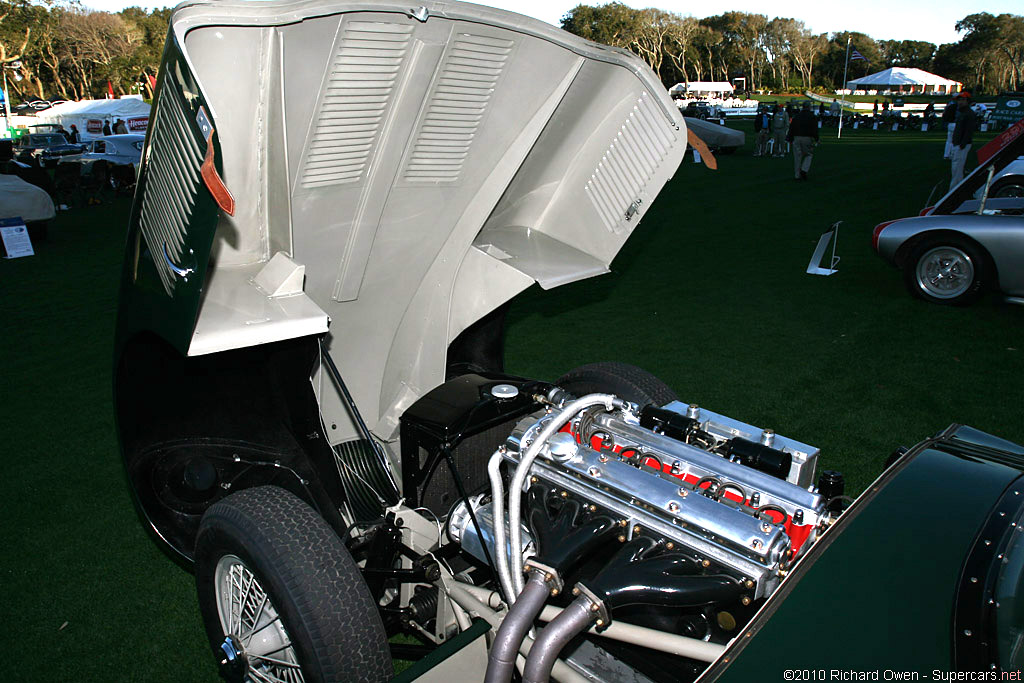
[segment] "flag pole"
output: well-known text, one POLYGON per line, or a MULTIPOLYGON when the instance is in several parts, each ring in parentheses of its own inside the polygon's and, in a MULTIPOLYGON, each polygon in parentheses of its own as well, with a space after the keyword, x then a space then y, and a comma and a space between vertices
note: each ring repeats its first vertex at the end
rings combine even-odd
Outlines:
POLYGON ((845 92, 847 88, 847 77, 849 58, 851 37, 848 33, 848 38, 846 50, 846 58, 844 64, 844 76, 842 86, 842 99, 837 139, 841 139, 842 128, 845 111, 845 92))

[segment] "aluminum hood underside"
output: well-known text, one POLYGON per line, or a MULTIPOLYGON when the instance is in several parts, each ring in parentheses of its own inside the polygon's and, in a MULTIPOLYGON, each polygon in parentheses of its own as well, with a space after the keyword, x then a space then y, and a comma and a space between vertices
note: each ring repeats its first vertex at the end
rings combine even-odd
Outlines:
MULTIPOLYGON (((211 275, 190 354, 221 350, 197 343, 199 332, 224 321, 223 311, 242 296, 224 289, 244 287, 280 251, 305 269, 304 297, 331 318, 330 349, 368 421, 384 439, 393 437, 401 410, 444 379, 447 344, 465 328, 536 281, 548 288, 604 272, 681 159, 686 147, 685 125, 662 85, 638 58, 621 51, 592 44, 536 21, 502 11, 456 3, 435 3, 416 10, 386 3, 271 2, 182 4, 174 13, 171 27, 211 108, 223 155, 223 179, 238 203, 234 217, 222 215, 214 248, 211 275)), ((246 345, 247 326, 238 324, 222 347, 246 345)), ((324 414, 345 411, 323 386, 324 414)), ((279 336, 302 334, 301 325, 279 336)))

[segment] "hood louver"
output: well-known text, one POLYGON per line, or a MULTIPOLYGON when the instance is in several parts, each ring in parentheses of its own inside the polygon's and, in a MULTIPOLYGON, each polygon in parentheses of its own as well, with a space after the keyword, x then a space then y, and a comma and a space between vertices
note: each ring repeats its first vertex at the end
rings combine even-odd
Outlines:
POLYGON ((168 296, 173 296, 177 279, 182 271, 173 264, 185 261, 185 239, 198 191, 203 154, 178 84, 171 78, 166 78, 161 90, 154 121, 151 125, 145 184, 140 213, 140 228, 153 259, 161 281, 168 296))

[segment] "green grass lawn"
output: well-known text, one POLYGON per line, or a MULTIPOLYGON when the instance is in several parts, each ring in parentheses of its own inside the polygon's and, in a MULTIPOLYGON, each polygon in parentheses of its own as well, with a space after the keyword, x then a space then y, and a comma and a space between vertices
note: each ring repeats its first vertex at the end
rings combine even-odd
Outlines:
MULTIPOLYGON (((873 480, 889 452, 960 422, 1024 443, 1024 311, 992 295, 970 308, 943 308, 910 298, 898 273, 875 256, 870 247, 871 228, 880 221, 918 212, 935 184, 949 182, 940 133, 849 131, 825 131, 807 184, 792 180, 792 160, 751 158, 749 122, 746 149, 720 159, 717 173, 686 160, 613 265, 612 274, 546 292, 534 287, 515 300, 508 330, 508 370, 552 380, 575 365, 601 360, 629 361, 659 374, 683 399, 821 447, 821 466, 842 470, 856 492, 873 480), (819 235, 839 220, 839 274, 825 278, 803 273, 819 235)), ((1 422, 6 466, 0 485, 3 518, 0 584, 13 640, 6 679, 40 681, 214 681, 217 675, 202 632, 191 576, 162 555, 136 518, 120 464, 112 421, 110 363, 119 263, 129 206, 124 202, 62 213, 34 257, 0 263, 0 352, 4 371, 1 422)))

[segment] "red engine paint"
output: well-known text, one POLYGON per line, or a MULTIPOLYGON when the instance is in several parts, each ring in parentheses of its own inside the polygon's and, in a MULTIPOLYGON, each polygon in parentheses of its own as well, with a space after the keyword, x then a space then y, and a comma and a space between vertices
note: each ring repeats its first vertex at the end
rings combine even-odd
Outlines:
MULTIPOLYGON (((773 523, 777 524, 782 523, 786 533, 790 539, 792 548, 791 558, 797 557, 813 530, 813 524, 795 524, 790 516, 786 515, 784 519, 782 514, 773 510, 769 510, 764 513, 772 518, 773 523)), ((656 470, 660 467, 662 472, 695 486, 700 478, 692 474, 671 474, 671 464, 660 463, 657 459, 648 456, 642 464, 656 470)), ((742 500, 739 494, 727 489, 722 495, 728 499, 754 509, 747 500, 742 500)), ((598 436, 592 436, 590 447, 597 451, 605 450, 601 440, 598 436)), ((579 441, 579 435, 573 433, 567 424, 561 431, 572 434, 579 441)), ((623 452, 622 446, 616 444, 612 450, 619 455, 623 452)), ((711 482, 707 482, 700 488, 706 488, 710 486, 711 482)), ((636 451, 632 448, 626 448, 625 452, 636 451)))

